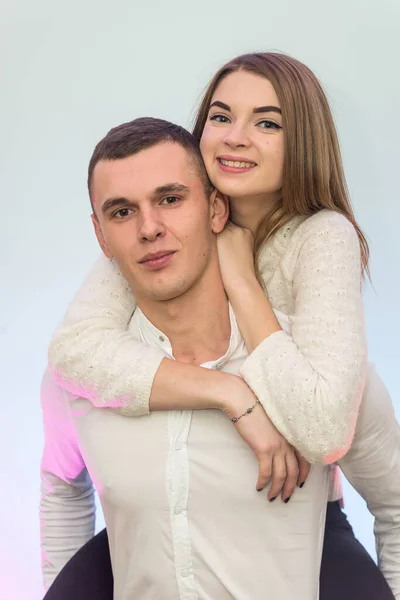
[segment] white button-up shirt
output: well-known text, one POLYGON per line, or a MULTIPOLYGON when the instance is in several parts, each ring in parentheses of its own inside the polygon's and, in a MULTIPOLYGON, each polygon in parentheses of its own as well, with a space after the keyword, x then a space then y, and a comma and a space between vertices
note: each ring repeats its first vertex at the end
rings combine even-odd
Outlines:
MULTIPOLYGON (((213 410, 155 412, 137 419, 123 417, 103 408, 98 409, 85 399, 75 397, 62 389, 46 373, 42 389, 45 435, 45 447, 42 463, 42 545, 45 576, 49 584, 67 559, 93 532, 94 513, 91 478, 99 494, 107 526, 115 585, 115 600, 264 600, 269 597, 284 600, 315 600, 318 596, 318 585, 328 487, 328 467, 314 465, 304 487, 296 491, 287 505, 278 498, 272 503, 268 502, 266 490, 260 493, 255 490, 258 468, 257 460, 229 420, 221 411, 213 410)), ((201 366, 237 374, 248 354, 231 311, 231 337, 225 356, 201 366)), ((138 308, 130 324, 130 331, 140 341, 161 348, 172 358, 172 349, 168 338, 148 321, 138 308)))

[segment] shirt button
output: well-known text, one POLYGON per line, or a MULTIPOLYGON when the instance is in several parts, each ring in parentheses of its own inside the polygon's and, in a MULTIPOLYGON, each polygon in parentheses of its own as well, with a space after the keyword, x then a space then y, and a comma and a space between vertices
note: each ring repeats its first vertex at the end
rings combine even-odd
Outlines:
POLYGON ((165 340, 164 336, 160 335, 159 337, 159 341, 164 342, 165 340))
POLYGON ((190 571, 188 570, 183 570, 181 573, 181 577, 184 578, 188 577, 190 575, 190 571))
POLYGON ((176 506, 174 509, 174 513, 177 515, 181 514, 183 512, 183 508, 180 506, 176 506))
POLYGON ((221 363, 217 363, 215 366, 216 370, 221 370, 223 365, 221 363))

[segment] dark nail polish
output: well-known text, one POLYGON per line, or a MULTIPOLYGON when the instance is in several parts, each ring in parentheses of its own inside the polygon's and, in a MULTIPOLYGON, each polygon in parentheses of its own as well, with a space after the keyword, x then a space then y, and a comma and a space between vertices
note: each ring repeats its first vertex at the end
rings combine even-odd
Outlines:
POLYGON ((264 488, 257 488, 257 492, 261 492, 263 489, 264 488))
POLYGON ((284 503, 288 503, 291 497, 287 497, 284 501, 284 503))
POLYGON ((301 484, 300 482, 299 488, 303 488, 303 487, 305 483, 304 480, 301 484))
POLYGON ((275 497, 272 498, 268 501, 272 502, 276 499, 276 495, 275 497))

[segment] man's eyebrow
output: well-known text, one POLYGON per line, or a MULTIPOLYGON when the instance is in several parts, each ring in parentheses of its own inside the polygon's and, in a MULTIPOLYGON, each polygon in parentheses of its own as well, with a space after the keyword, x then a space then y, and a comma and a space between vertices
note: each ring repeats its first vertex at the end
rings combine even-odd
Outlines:
POLYGON ((131 205, 132 204, 127 198, 123 197, 116 197, 114 198, 110 198, 106 200, 103 204, 101 208, 101 210, 103 214, 114 208, 118 206, 126 206, 127 204, 131 205))
POLYGON ((189 192, 189 188, 185 185, 176 182, 172 183, 167 183, 163 185, 159 186, 154 189, 153 194, 155 196, 159 196, 164 194, 175 193, 185 193, 189 192))
MULTIPOLYGON (((280 114, 281 114, 281 110, 279 107, 272 105, 269 105, 265 106, 257 107, 253 109, 253 113, 256 114, 270 112, 274 112, 280 114)), ((222 102, 217 100, 218 101, 214 101, 210 106, 210 109, 215 106, 221 108, 226 111, 231 112, 231 107, 228 105, 222 102)))

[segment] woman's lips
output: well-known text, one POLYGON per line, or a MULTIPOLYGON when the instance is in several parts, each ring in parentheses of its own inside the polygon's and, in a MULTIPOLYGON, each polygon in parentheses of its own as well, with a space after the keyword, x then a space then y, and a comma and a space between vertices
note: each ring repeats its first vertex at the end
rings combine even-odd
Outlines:
POLYGON ((217 160, 220 169, 225 172, 234 173, 240 173, 247 172, 253 169, 257 166, 253 161, 245 160, 240 157, 234 159, 222 157, 218 157, 217 160))

